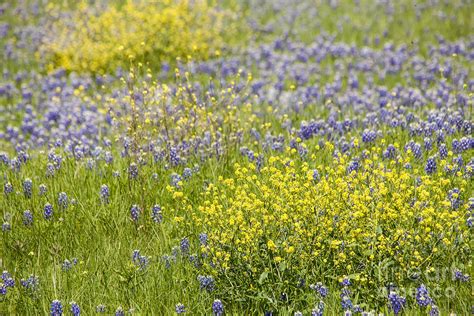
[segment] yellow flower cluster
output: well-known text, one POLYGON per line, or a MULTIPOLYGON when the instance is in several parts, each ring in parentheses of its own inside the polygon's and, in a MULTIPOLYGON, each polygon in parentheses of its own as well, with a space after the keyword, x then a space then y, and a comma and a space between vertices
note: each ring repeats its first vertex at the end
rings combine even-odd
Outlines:
MULTIPOLYGON (((314 155, 307 161, 302 161, 288 148, 286 153, 269 157, 265 166, 259 171, 254 162, 235 164, 233 177, 226 178, 220 177, 218 182, 209 186, 204 194, 202 204, 192 207, 193 223, 209 234, 209 245, 203 249, 223 272, 228 269, 243 271, 251 278, 256 278, 268 267, 281 265, 290 266, 296 271, 305 271, 316 266, 336 278, 345 275, 350 275, 366 284, 383 281, 402 282, 410 270, 445 266, 450 254, 456 252, 458 258, 469 255, 469 233, 464 217, 465 209, 454 210, 447 198, 447 192, 454 187, 465 188, 467 184, 464 178, 433 178, 429 176, 418 176, 403 167, 403 161, 384 163, 374 150, 359 162, 365 167, 363 171, 347 173, 348 156, 338 156, 325 165, 315 165, 319 159, 314 155), (382 280, 374 267, 380 263, 390 261, 396 272, 382 280), (318 171, 319 176, 315 177, 314 169, 318 171)), ((331 147, 329 143, 316 154, 320 157, 331 157, 331 147)))
POLYGON ((104 9, 92 10, 90 6, 81 6, 72 12, 67 19, 59 18, 51 24, 51 36, 46 39, 41 51, 51 61, 49 68, 61 67, 70 71, 103 72, 107 70, 114 70, 119 66, 129 67, 128 59, 144 60, 156 62, 173 61, 179 57, 186 57, 190 55, 197 59, 205 59, 216 53, 223 44, 222 32, 224 18, 228 26, 232 18, 227 11, 219 10, 209 5, 206 1, 170 0, 162 0, 152 2, 142 1, 138 2, 128 1, 121 7, 109 6, 104 9))
POLYGON ((108 112, 112 118, 116 127, 120 130, 119 136, 124 132, 132 141, 132 150, 145 146, 147 142, 158 137, 165 137, 171 145, 178 144, 183 141, 190 141, 197 137, 203 137, 207 132, 212 139, 216 139, 216 134, 226 135, 222 141, 222 146, 226 147, 233 146, 237 143, 238 133, 246 129, 250 129, 256 118, 252 113, 253 108, 251 103, 246 103, 238 108, 239 100, 248 96, 248 88, 251 76, 244 77, 239 70, 235 76, 229 77, 229 82, 225 85, 216 85, 214 94, 209 91, 195 91, 190 83, 189 72, 181 73, 176 67, 175 72, 175 84, 173 88, 164 83, 160 83, 152 74, 152 70, 139 63, 136 68, 131 68, 126 79, 121 77, 122 85, 127 88, 119 94, 100 99, 98 105, 104 113, 108 112), (136 79, 143 75, 144 79, 140 80, 136 79))

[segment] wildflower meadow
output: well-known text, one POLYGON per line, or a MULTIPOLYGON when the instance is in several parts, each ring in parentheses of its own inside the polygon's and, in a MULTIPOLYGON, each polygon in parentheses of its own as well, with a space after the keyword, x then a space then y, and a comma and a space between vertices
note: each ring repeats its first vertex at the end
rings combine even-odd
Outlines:
POLYGON ((98 1, 16 0, 0 2, 0 225, 0 315, 273 315, 310 316, 333 315, 471 315, 474 311, 473 297, 474 145, 474 2, 467 0, 136 0, 98 1))

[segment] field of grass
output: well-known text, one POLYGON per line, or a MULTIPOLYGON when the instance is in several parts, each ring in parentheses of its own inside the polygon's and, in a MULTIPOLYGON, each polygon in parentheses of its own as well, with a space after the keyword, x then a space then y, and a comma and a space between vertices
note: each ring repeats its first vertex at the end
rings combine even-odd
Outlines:
POLYGON ((27 1, 0 2, 0 170, 1 174, 0 315, 273 315, 467 315, 472 313, 472 239, 474 212, 474 157, 473 116, 474 4, 470 1, 410 1, 234 0, 86 1, 27 1))

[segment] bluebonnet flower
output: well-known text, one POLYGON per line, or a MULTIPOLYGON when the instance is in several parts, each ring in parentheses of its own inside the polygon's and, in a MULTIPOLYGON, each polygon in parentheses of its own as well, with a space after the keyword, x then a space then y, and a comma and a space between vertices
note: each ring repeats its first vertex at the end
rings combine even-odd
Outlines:
POLYGON ((455 269, 453 275, 453 279, 457 281, 465 282, 469 282, 470 278, 471 277, 467 274, 463 274, 459 269, 455 269))
POLYGON ((260 171, 264 163, 264 158, 263 154, 259 154, 256 161, 256 166, 258 171, 260 171))
POLYGON ((432 303, 431 308, 429 312, 429 316, 439 316, 440 314, 440 312, 437 306, 433 304, 432 303))
POLYGON ((422 283, 416 290, 416 298, 417 304, 421 306, 421 307, 425 307, 432 303, 432 300, 429 295, 428 291, 424 285, 422 283))
POLYGON ((106 306, 104 304, 100 304, 96 306, 96 312, 99 313, 105 313, 106 311, 106 306))
POLYGON ((469 150, 471 146, 470 141, 467 137, 462 137, 459 143, 459 148, 461 152, 469 150))
POLYGON ((243 156, 246 156, 249 150, 247 147, 243 146, 244 147, 240 147, 239 152, 240 150, 240 154, 243 156))
POLYGON ((394 291, 390 291, 389 296, 388 294, 388 299, 390 303, 390 306, 393 311, 395 315, 398 315, 404 307, 406 303, 406 299, 405 298, 400 296, 394 291))
POLYGON ((222 302, 218 299, 217 299, 213 301, 212 307, 213 315, 216 316, 222 316, 224 312, 224 306, 222 302))
POLYGON ((169 153, 169 161, 170 161, 172 165, 177 166, 181 163, 180 162, 181 159, 176 148, 175 147, 171 147, 169 153))
POLYGON ((251 161, 254 161, 255 159, 255 155, 253 151, 249 150, 248 150, 246 154, 247 154, 247 158, 251 161))
POLYGON ((299 311, 296 311, 294 314, 294 316, 303 316, 303 313, 299 311))
POLYGON ((67 208, 69 203, 67 194, 64 192, 60 192, 58 196, 58 202, 59 206, 63 209, 65 209, 67 208))
POLYGON ((90 157, 87 161, 87 169, 89 170, 93 170, 95 166, 95 160, 94 160, 91 158, 90 157))
POLYGON ((352 302, 349 296, 345 295, 342 295, 341 298, 341 304, 342 308, 344 311, 349 310, 352 308, 352 302))
POLYGON ((342 288, 340 296, 341 300, 341 304, 342 308, 344 311, 352 309, 352 302, 350 298, 351 291, 347 288, 351 285, 350 279, 346 277, 344 277, 340 284, 340 285, 344 287, 342 288))
POLYGON ((10 164, 11 170, 15 172, 19 172, 21 168, 21 161, 19 159, 15 158, 13 158, 10 162, 10 164))
POLYGON ((461 144, 458 139, 453 139, 452 142, 452 148, 454 153, 461 153, 462 151, 461 144))
POLYGON ((433 148, 432 144, 432 140, 430 138, 426 137, 425 139, 424 137, 424 146, 426 151, 428 151, 432 149, 433 148))
POLYGON ((116 178, 120 177, 120 172, 118 171, 113 171, 112 175, 115 179, 116 178))
POLYGON ((444 144, 444 143, 440 145, 439 148, 438 152, 441 159, 443 159, 447 157, 448 155, 448 150, 446 144, 444 144))
POLYGON ((189 239, 186 237, 185 237, 181 240, 180 245, 180 247, 182 254, 187 254, 189 252, 190 242, 189 244, 189 239))
POLYGON ((134 222, 138 222, 140 211, 140 209, 138 205, 134 204, 130 209, 130 214, 131 218, 134 222))
POLYGON ((76 302, 72 301, 71 303, 70 301, 70 312, 71 312, 73 316, 80 316, 81 312, 80 308, 78 304, 76 302))
POLYGON ((48 177, 52 177, 54 176, 56 171, 56 167, 52 163, 48 163, 46 167, 46 176, 48 177))
POLYGON ((460 190, 457 188, 453 188, 455 189, 449 190, 448 195, 448 199, 451 203, 452 208, 454 209, 458 209, 461 203, 461 200, 459 196, 460 194, 460 190))
POLYGON ((340 284, 342 286, 350 286, 351 284, 350 279, 346 278, 343 278, 343 279, 340 284))
POLYGON ((111 164, 113 161, 113 156, 110 151, 106 151, 104 155, 104 159, 106 163, 107 164, 111 164))
POLYGON ((208 241, 208 235, 205 233, 200 233, 199 236, 199 240, 201 245, 206 246, 208 241))
POLYGON ((325 306, 323 301, 320 301, 316 307, 311 311, 311 316, 323 316, 324 312, 325 306))
POLYGON ((425 168, 425 172, 430 175, 436 172, 437 168, 436 159, 435 157, 431 157, 427 159, 427 162, 425 168))
POLYGON ((9 222, 4 222, 2 225, 2 231, 5 232, 9 231, 11 230, 11 226, 9 222))
MULTIPOLYGON (((299 154, 301 158, 305 158, 306 157, 308 153, 308 149, 306 147, 299 145, 298 145, 297 149, 299 154)), ((257 165, 259 171, 262 165, 263 167, 263 155, 260 154, 257 158, 257 165)), ((343 152, 350 150, 348 144, 346 144, 347 146, 345 151, 343 148, 343 152)))
POLYGON ((311 289, 317 292, 321 297, 325 298, 328 294, 328 288, 325 286, 320 282, 318 282, 318 283, 310 285, 310 289, 311 289))
POLYGON ((439 144, 440 144, 445 141, 445 134, 443 130, 440 130, 436 131, 436 143, 439 144))
POLYGON ((55 155, 53 158, 54 165, 57 171, 58 170, 61 168, 62 160, 62 156, 60 155, 55 155))
POLYGON ((8 157, 8 154, 4 152, 0 152, 0 161, 4 163, 6 165, 8 165, 10 161, 8 157))
POLYGON ((358 305, 354 305, 353 308, 353 312, 356 313, 361 313, 363 312, 362 308, 358 305))
POLYGON ((72 267, 73 266, 71 262, 67 259, 66 258, 63 262, 62 266, 62 270, 65 271, 69 271, 72 267))
POLYGON ((474 158, 472 158, 468 163, 465 168, 465 176, 466 178, 470 178, 474 177, 474 158))
POLYGON ((373 142, 377 138, 377 134, 376 132, 372 130, 367 130, 367 129, 363 131, 362 136, 362 141, 365 143, 373 142))
POLYGON ((386 159, 394 159, 396 156, 396 149, 393 144, 389 144, 387 148, 383 153, 383 157, 386 159))
POLYGON ((148 266, 149 262, 149 258, 145 256, 141 255, 139 250, 134 250, 132 254, 132 262, 141 270, 145 270, 148 266))
POLYGON ((470 197, 468 201, 468 209, 469 211, 467 215, 466 223, 469 228, 473 227, 473 222, 472 222, 474 218, 474 198, 470 197))
POLYGON ((321 285, 318 290, 318 292, 321 296, 321 297, 325 298, 328 294, 328 288, 322 285, 321 285))
POLYGON ((250 131, 250 133, 257 141, 261 139, 261 136, 259 132, 254 128, 253 127, 250 131))
POLYGON ((152 212, 151 216, 153 221, 156 223, 161 223, 163 219, 162 211, 160 206, 156 204, 152 208, 152 212))
POLYGON ((176 303, 175 310, 177 314, 180 314, 185 313, 186 311, 184 304, 180 303, 178 303, 177 305, 176 303))
POLYGON ((26 289, 33 292, 39 289, 39 279, 38 277, 34 275, 30 275, 26 280, 22 279, 20 280, 20 284, 26 289))
POLYGON ((13 288, 15 285, 15 280, 10 276, 7 277, 3 279, 4 283, 4 286, 8 288, 13 288))
POLYGON ((29 226, 33 224, 33 215, 31 211, 29 210, 25 210, 23 213, 23 223, 25 226, 29 226))
POLYGON ((214 282, 214 278, 211 276, 198 275, 197 280, 199 281, 201 290, 205 290, 209 292, 212 292, 214 289, 215 284, 214 282))
POLYGON ((4 184, 4 193, 7 195, 13 192, 13 187, 11 183, 9 182, 8 182, 4 184))
POLYGON ((306 279, 304 278, 300 278, 298 282, 297 287, 302 288, 304 288, 306 285, 306 279))
POLYGON ((100 198, 103 203, 108 204, 109 202, 109 195, 110 197, 109 187, 105 184, 103 184, 100 189, 100 198))
POLYGON ((347 168, 347 173, 349 174, 353 171, 357 171, 359 169, 360 165, 358 161, 356 160, 352 160, 349 164, 349 166, 347 168))
POLYGON ((124 316, 125 314, 125 313, 122 307, 121 306, 117 308, 115 312, 115 316, 124 316))
POLYGON ((51 204, 50 203, 46 203, 44 207, 44 210, 43 214, 44 218, 48 220, 51 219, 51 218, 53 214, 53 208, 51 204))
POLYGON ((131 163, 128 169, 129 179, 136 179, 138 176, 138 171, 139 173, 138 167, 136 163, 131 163))
POLYGON ((31 179, 28 178, 24 180, 23 185, 23 190, 25 197, 30 198, 31 198, 32 194, 32 190, 33 184, 31 179))
POLYGON ((349 143, 348 143, 345 141, 344 141, 341 146, 340 149, 341 147, 341 152, 344 153, 348 153, 351 147, 350 147, 349 143))
POLYGON ((464 164, 463 158, 462 155, 460 155, 458 156, 453 158, 453 163, 458 167, 456 171, 459 171, 460 169, 464 164))
POLYGON ((41 195, 45 195, 47 192, 47 186, 44 184, 40 184, 39 187, 39 194, 41 195))
POLYGON ((421 158, 422 154, 421 144, 420 146, 418 143, 414 143, 411 149, 412 149, 412 154, 413 152, 414 157, 418 159, 421 158))
POLYGON ((188 179, 192 176, 192 169, 188 168, 184 168, 183 173, 183 178, 187 180, 188 179))
POLYGON ((140 251, 138 250, 134 250, 132 253, 132 261, 135 262, 139 260, 140 255, 140 251))
POLYGON ((162 258, 165 264, 165 266, 167 269, 171 268, 171 263, 176 261, 176 257, 174 256, 172 256, 164 255, 162 258))
POLYGON ((6 295, 8 291, 6 286, 4 284, 0 283, 0 294, 1 296, 5 296, 6 295))
POLYGON ((76 146, 75 148, 74 146, 73 153, 74 157, 78 160, 80 160, 85 157, 84 147, 82 146, 76 146))
POLYGON ((320 177, 319 173, 317 169, 314 169, 312 175, 312 177, 314 181, 318 181, 320 178, 320 177))
POLYGON ((53 300, 51 304, 50 311, 50 315, 53 316, 61 316, 63 312, 63 309, 61 301, 57 300, 53 300))
POLYGON ((171 183, 174 187, 179 188, 179 182, 182 180, 180 175, 179 175, 175 173, 174 172, 171 176, 171 183))

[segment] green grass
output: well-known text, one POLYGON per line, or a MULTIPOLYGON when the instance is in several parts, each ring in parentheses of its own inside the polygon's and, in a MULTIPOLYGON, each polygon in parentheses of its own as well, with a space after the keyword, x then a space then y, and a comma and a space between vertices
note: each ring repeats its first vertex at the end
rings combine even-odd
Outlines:
MULTIPOLYGON (((0 310, 8 314, 30 315, 47 313, 51 300, 58 297, 64 302, 77 301, 88 315, 101 301, 109 307, 109 312, 121 305, 126 309, 133 307, 138 314, 172 314, 175 303, 181 302, 187 306, 191 314, 206 315, 215 298, 226 299, 218 295, 227 292, 231 293, 233 289, 224 289, 210 294, 199 290, 196 271, 186 258, 178 257, 177 263, 166 269, 161 256, 170 253, 173 246, 178 246, 183 234, 172 222, 174 216, 187 216, 185 211, 172 211, 180 205, 165 188, 171 171, 165 171, 162 165, 151 164, 140 169, 139 180, 129 181, 126 176, 127 160, 120 160, 110 166, 100 163, 94 171, 88 170, 85 164, 68 160, 53 178, 45 176, 46 157, 39 155, 18 174, 6 173, 15 188, 21 188, 22 180, 28 177, 32 179, 34 187, 32 199, 25 199, 21 193, 3 197, 0 201, 0 208, 13 215, 12 231, 2 236, 1 251, 2 267, 19 277, 27 278, 31 273, 39 275, 42 294, 36 298, 25 295, 20 291, 12 292, 6 301, 0 304, 0 310), (150 265, 144 274, 131 265, 131 254, 134 249, 139 249, 143 255, 151 256, 150 265), (153 223, 150 217, 150 209, 153 204, 162 204, 164 219, 162 224, 153 223), (65 191, 69 198, 78 200, 76 205, 69 205, 66 210, 59 210, 57 204, 58 193, 65 191), (25 209, 33 210, 35 223, 32 228, 22 228, 21 213, 25 209), (129 211, 131 204, 138 204, 145 208, 137 225, 130 220, 129 211), (99 193, 101 184, 108 184, 111 194, 110 204, 100 204, 99 193), (47 202, 54 205, 54 221, 42 220, 42 209, 47 202), (68 272, 62 271, 61 266, 64 259, 78 258, 79 263, 68 272), (44 196, 38 197, 38 185, 42 183, 47 185, 49 192, 44 196), (115 169, 121 172, 121 178, 113 178, 112 173, 115 169), (150 178, 153 171, 158 173, 158 180, 150 178)), ((196 205, 203 204, 200 193, 203 183, 215 183, 219 176, 229 177, 235 162, 243 163, 244 159, 232 153, 225 164, 212 159, 201 166, 201 171, 188 183, 184 183, 183 192, 196 205)), ((289 315, 293 305, 267 305, 270 296, 276 304, 279 294, 270 283, 262 286, 262 297, 251 301, 227 303, 229 314, 242 315, 263 314, 262 306, 279 306, 280 315, 289 315)), ((445 313, 452 309, 459 312, 471 309, 462 298, 469 296, 469 287, 457 288, 456 296, 451 302, 443 300, 443 305, 439 305, 445 313)), ((337 311, 339 306, 337 286, 330 288, 331 296, 326 302, 328 311, 337 311)), ((201 231, 196 227, 190 234, 193 252, 197 249, 196 242, 197 236, 201 231)), ((311 295, 302 291, 299 295, 303 296, 308 303, 315 299, 311 295)), ((328 157, 322 156, 315 163, 327 164, 328 157)), ((472 183, 465 189, 473 193, 472 183)), ((418 312, 414 309, 410 315, 418 312)))

